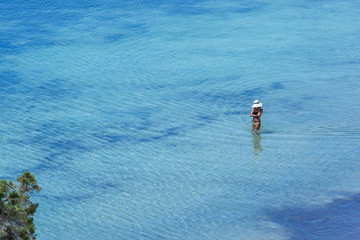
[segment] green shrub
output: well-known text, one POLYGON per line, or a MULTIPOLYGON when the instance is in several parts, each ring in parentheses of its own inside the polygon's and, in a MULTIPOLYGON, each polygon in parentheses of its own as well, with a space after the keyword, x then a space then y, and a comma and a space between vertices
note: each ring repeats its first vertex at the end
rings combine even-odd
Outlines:
POLYGON ((17 182, 2 180, 0 182, 0 240, 25 240, 36 239, 34 223, 33 222, 33 216, 39 204, 31 202, 29 194, 40 191, 41 187, 37 183, 35 177, 29 172, 24 172, 17 180, 17 182))

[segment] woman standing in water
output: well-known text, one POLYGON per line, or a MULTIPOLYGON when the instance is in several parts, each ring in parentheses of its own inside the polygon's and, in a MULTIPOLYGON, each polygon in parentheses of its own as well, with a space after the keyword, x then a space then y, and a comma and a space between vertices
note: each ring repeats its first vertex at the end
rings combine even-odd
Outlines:
POLYGON ((252 125, 252 129, 255 130, 259 130, 261 126, 261 123, 260 118, 263 112, 262 105, 263 104, 258 101, 259 100, 255 100, 253 105, 252 106, 252 110, 250 114, 251 117, 253 117, 252 125))

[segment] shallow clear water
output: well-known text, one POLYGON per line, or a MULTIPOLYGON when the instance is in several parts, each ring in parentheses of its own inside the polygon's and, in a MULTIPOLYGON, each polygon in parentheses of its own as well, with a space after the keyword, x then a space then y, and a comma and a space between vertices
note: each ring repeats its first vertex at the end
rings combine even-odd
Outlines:
POLYGON ((1 178, 13 179, 26 170, 33 171, 44 190, 33 197, 40 205, 35 217, 38 239, 240 239, 248 240, 313 239, 358 239, 360 218, 359 109, 360 46, 360 6, 358 1, 213 1, 108 1, 53 1, 4 1, 0 3, 0 123, 1 143, 0 154, 1 178), (249 114, 254 99, 264 102, 261 133, 252 133, 249 114))

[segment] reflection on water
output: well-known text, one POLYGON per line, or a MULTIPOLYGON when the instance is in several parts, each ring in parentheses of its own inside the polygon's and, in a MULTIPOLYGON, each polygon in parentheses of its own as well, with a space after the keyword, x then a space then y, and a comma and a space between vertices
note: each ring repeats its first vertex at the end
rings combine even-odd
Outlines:
POLYGON ((261 144, 260 143, 260 142, 262 138, 260 134, 261 133, 257 131, 253 131, 252 133, 253 137, 252 141, 253 143, 253 149, 254 155, 259 155, 262 151, 263 149, 261 144))

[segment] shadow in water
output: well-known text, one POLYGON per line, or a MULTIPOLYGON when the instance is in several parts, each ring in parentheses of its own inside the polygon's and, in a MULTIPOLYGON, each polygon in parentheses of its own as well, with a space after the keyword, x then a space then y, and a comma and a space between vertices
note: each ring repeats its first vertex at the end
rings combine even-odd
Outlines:
POLYGON ((262 152, 263 148, 260 142, 261 142, 262 137, 261 136, 260 132, 255 130, 255 131, 252 132, 253 151, 254 155, 258 155, 262 152))
POLYGON ((304 207, 266 211, 270 221, 277 223, 285 227, 291 234, 289 240, 360 240, 360 195, 358 192, 357 194, 346 196, 346 199, 335 199, 330 203, 323 206, 307 208, 304 207))

